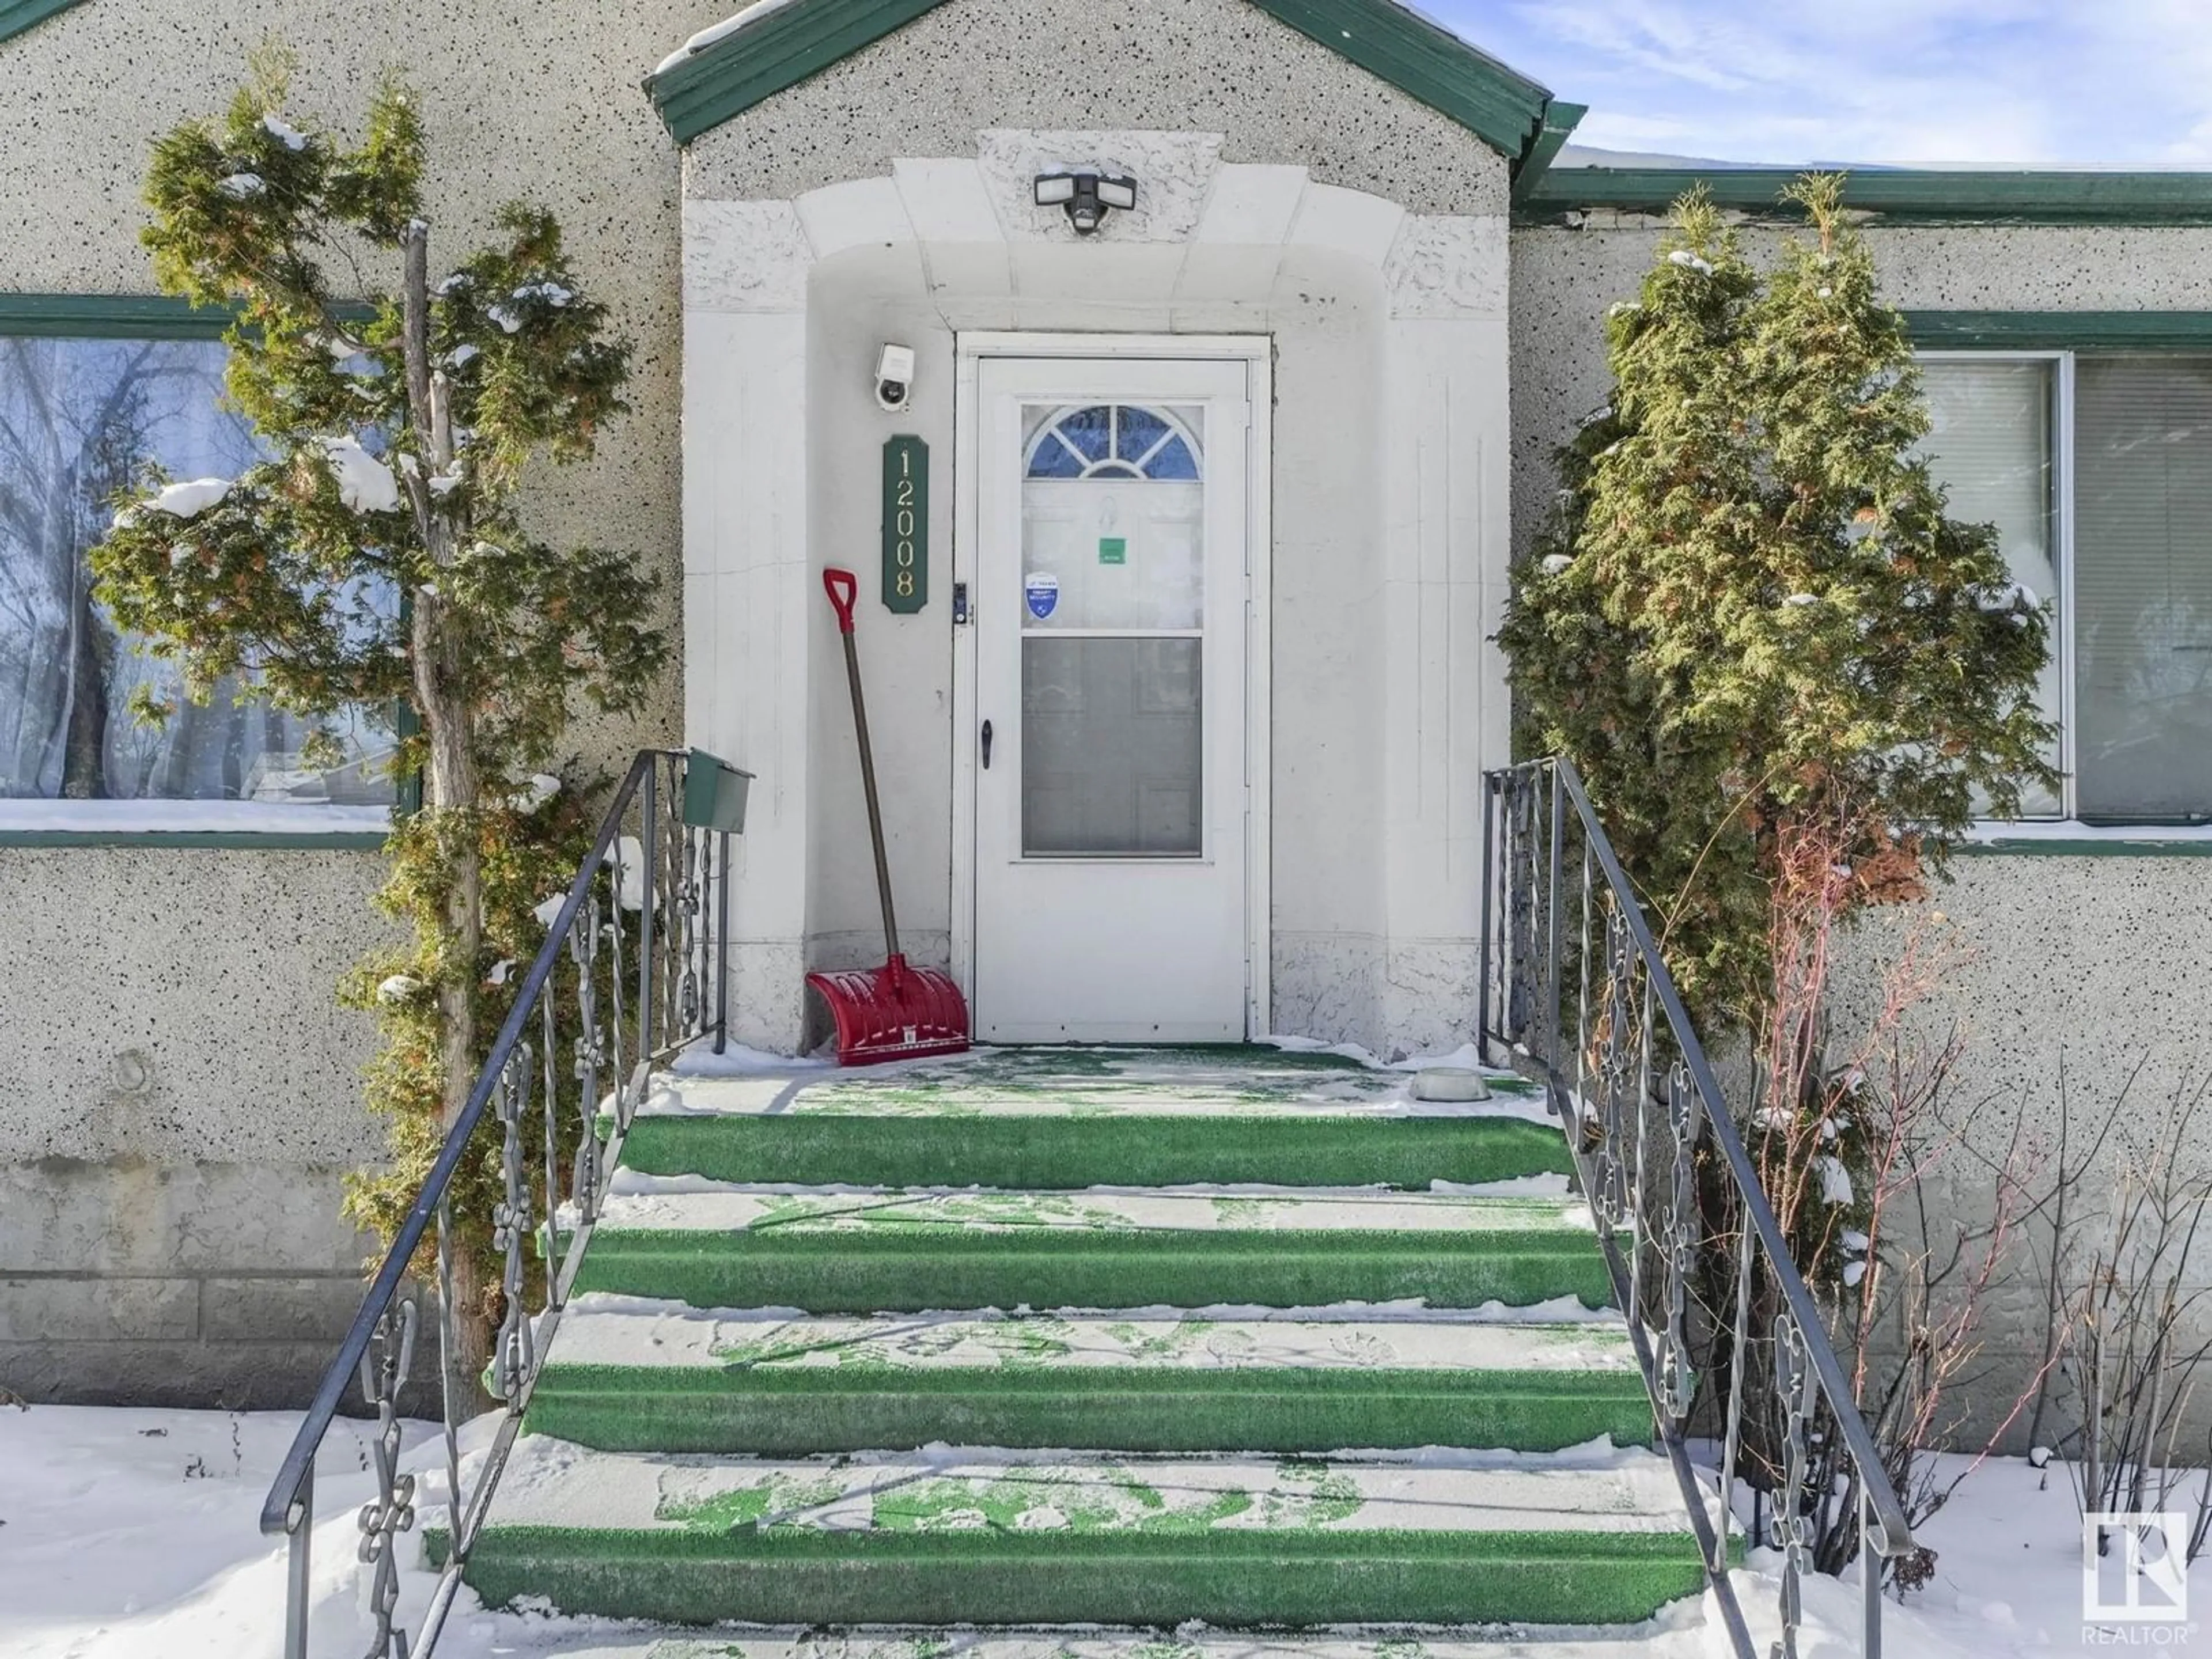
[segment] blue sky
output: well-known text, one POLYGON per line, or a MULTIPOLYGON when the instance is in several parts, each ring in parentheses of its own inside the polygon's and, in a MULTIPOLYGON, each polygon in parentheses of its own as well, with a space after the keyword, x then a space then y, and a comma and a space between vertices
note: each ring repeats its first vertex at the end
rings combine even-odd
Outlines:
POLYGON ((1607 149, 1676 153, 1737 161, 2212 166, 2212 0, 1416 0, 1434 16, 1569 100, 1591 106, 1577 140, 1607 149))

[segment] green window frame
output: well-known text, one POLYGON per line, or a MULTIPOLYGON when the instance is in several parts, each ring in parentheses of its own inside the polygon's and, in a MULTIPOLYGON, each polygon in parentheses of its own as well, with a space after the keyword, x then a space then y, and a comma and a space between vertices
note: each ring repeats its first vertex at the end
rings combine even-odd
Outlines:
MULTIPOLYGON (((117 847, 177 848, 242 848, 272 851, 374 850, 386 843, 389 827, 366 827, 358 817, 325 829, 306 824, 281 827, 161 824, 163 799, 185 804, 180 797, 145 799, 143 824, 130 823, 131 813, 119 812, 112 827, 52 827, 0 822, 0 848, 117 847)), ((0 294, 0 337, 79 340, 213 341, 221 339, 234 320, 227 311, 193 307, 180 300, 153 295, 0 294)), ((397 780, 392 811, 400 816, 420 808, 421 779, 411 776, 397 780)), ((416 729, 411 708, 404 705, 393 710, 393 733, 403 739, 416 729)), ((171 814, 176 819, 222 815, 220 805, 202 800, 188 803, 198 811, 171 814)), ((0 0, 0 27, 10 14, 0 0)))
MULTIPOLYGON (((2102 540, 2098 500, 2140 492, 2140 480, 2119 480, 2102 451, 2090 454, 2106 422, 2094 415, 2082 426, 2082 383, 2158 374, 2161 359, 2199 364, 2212 379, 2212 313, 2045 313, 1915 312, 1906 314, 1923 365, 2044 365, 2050 377, 2045 448, 2051 469, 2051 530, 2045 552, 2057 563, 2055 653, 2059 669, 2063 799, 2043 821, 1985 824, 1976 850, 2021 854, 2112 856, 2212 856, 2212 768, 2209 766, 2196 799, 2134 806, 2125 799, 2133 786, 2111 771, 2084 790, 2081 750, 2124 708, 2140 726, 2148 696, 2129 704, 2106 682, 2114 678, 2106 659, 2078 636, 2085 616, 2101 620, 2123 652, 2143 630, 2113 624, 2115 573, 2106 572, 2085 595, 2080 586, 2086 563, 2099 555, 2082 540, 2102 540)), ((2206 561, 2212 563, 2212 513, 2200 501, 2179 528, 2185 540, 2201 532, 2206 561)), ((2202 694, 2179 700, 2212 712, 2212 698, 2202 694)), ((2152 516, 2158 524, 2177 523, 2170 510, 2152 516)), ((2189 507, 2185 496, 2167 494, 2160 499, 2189 507)))

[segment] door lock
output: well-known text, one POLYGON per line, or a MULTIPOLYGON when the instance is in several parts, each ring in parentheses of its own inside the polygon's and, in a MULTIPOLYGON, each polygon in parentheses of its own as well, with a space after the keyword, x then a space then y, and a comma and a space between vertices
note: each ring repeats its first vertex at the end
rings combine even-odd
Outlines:
POLYGON ((994 732, 993 723, 988 719, 982 722, 980 735, 981 757, 981 766, 985 770, 990 768, 994 732))
POLYGON ((966 625, 971 621, 968 584, 963 581, 956 581, 953 586, 952 609, 952 622, 955 626, 966 625))

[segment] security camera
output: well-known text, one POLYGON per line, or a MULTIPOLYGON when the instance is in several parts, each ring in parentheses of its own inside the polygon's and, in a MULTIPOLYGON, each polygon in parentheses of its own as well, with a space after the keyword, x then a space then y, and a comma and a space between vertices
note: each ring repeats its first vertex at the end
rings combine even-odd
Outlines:
POLYGON ((916 356, 911 348, 888 343, 882 346, 876 377, 876 397, 880 407, 888 412, 905 410, 909 404, 916 356))

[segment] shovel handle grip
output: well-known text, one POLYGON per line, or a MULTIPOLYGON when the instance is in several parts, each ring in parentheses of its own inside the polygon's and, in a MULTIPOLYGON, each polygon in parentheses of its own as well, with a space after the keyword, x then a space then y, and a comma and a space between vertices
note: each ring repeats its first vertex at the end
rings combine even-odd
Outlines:
POLYGON ((823 572, 823 586, 836 611, 841 633, 850 635, 855 629, 854 609, 858 589, 858 579, 853 572, 837 567, 828 567, 823 572))

